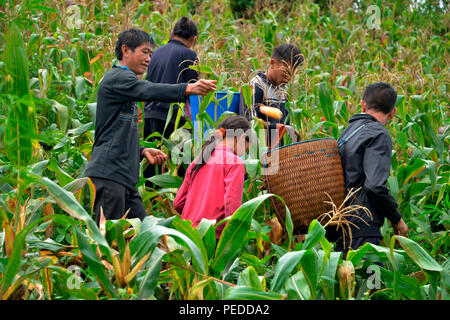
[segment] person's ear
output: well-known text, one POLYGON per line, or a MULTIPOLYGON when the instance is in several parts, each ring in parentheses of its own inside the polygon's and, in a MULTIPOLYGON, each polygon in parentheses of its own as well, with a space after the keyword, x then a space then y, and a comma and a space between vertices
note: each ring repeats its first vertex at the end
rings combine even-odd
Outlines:
POLYGON ((123 57, 128 56, 128 55, 130 48, 125 44, 123 44, 121 48, 122 54, 123 57))
POLYGON ((392 120, 394 117, 396 113, 397 109, 398 108, 394 108, 389 114, 389 120, 392 120))
POLYGON ((277 65, 277 60, 276 60, 272 58, 270 60, 270 66, 271 68, 275 68, 277 65))
POLYGON ((361 111, 362 113, 366 113, 367 109, 367 105, 364 100, 361 100, 361 111))
POLYGON ((188 43, 189 48, 193 48, 192 47, 196 41, 197 40, 197 36, 194 36, 190 37, 187 41, 187 45, 188 43))

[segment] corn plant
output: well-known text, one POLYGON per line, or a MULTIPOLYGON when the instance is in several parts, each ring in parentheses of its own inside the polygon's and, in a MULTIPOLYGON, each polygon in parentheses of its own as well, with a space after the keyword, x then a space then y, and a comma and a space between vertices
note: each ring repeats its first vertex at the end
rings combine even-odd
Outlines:
MULTIPOLYGON (((0 299, 448 299, 449 277, 449 197, 448 40, 448 5, 432 8, 426 2, 392 1, 375 2, 380 12, 379 28, 372 28, 367 8, 374 3, 366 1, 338 3, 278 2, 277 7, 263 7, 259 1, 241 16, 233 11, 234 1, 147 1, 98 0, 77 2, 0 0, 0 209, 0 299), (278 196, 268 194, 264 189, 260 157, 268 149, 261 134, 245 159, 246 177, 243 204, 229 219, 220 239, 215 240, 215 222, 205 220, 196 228, 178 217, 171 203, 182 181, 177 169, 190 163, 206 136, 201 132, 186 139, 180 131, 194 127, 193 120, 179 127, 181 113, 169 112, 166 123, 175 118, 177 131, 167 139, 156 133, 153 143, 142 135, 141 145, 160 148, 170 156, 161 173, 149 179, 162 188, 154 190, 146 187, 144 177, 137 184, 150 217, 140 221, 125 218, 96 225, 93 219, 94 184, 83 175, 90 157, 94 138, 97 89, 103 75, 115 63, 114 40, 124 28, 137 27, 150 32, 158 46, 167 43, 174 22, 182 16, 190 16, 197 22, 199 36, 194 48, 200 59, 195 67, 202 77, 218 80, 219 90, 240 92, 247 106, 251 106, 251 88, 247 85, 255 71, 267 71, 272 47, 288 41, 300 47, 306 60, 287 88, 289 121, 305 140, 323 137, 337 138, 351 116, 359 111, 364 86, 375 81, 391 82, 398 92, 396 117, 388 127, 393 141, 392 169, 389 187, 410 230, 408 238, 394 235, 387 223, 382 227, 383 240, 380 246, 368 244, 349 252, 345 259, 326 238, 321 221, 312 221, 304 241, 297 239, 288 214, 283 232, 268 198, 278 196)), ((212 94, 203 98, 197 121, 200 127, 215 128, 221 119, 214 119, 204 111, 214 98, 212 94)), ((252 127, 259 135, 262 124, 253 120, 252 127)))

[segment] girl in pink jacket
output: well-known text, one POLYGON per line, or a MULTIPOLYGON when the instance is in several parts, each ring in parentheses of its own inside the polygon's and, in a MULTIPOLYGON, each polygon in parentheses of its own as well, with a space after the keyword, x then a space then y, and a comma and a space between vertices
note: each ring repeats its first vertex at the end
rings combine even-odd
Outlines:
MULTIPOLYGON (((220 123, 215 133, 205 143, 199 156, 189 166, 183 183, 174 200, 174 208, 181 214, 181 218, 191 220, 195 228, 203 218, 218 222, 231 215, 241 206, 242 200, 245 171, 244 162, 240 157, 244 155, 248 148, 251 125, 247 119, 241 116, 230 116, 220 123)), ((224 227, 224 222, 216 228, 216 237, 219 239, 224 227)))

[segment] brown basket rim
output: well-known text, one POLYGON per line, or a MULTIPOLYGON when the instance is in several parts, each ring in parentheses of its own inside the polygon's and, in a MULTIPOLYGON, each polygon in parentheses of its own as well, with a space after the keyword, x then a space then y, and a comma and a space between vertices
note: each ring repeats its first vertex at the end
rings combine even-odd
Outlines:
POLYGON ((279 150, 292 146, 301 144, 306 143, 323 140, 331 140, 338 141, 334 138, 328 137, 325 138, 320 138, 308 140, 301 141, 299 142, 293 143, 283 146, 272 149, 267 151, 267 152, 263 154, 266 155, 274 151, 279 150))

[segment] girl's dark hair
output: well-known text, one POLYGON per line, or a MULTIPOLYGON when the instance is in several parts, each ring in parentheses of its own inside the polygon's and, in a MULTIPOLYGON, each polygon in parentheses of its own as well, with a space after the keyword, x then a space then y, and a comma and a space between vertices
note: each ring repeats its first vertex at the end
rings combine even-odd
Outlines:
POLYGON ((172 32, 173 36, 178 36, 186 40, 190 39, 191 37, 199 35, 198 34, 198 30, 196 25, 195 22, 190 19, 186 17, 182 17, 181 19, 177 21, 172 32))
MULTIPOLYGON (((241 116, 230 116, 225 119, 219 123, 217 129, 226 129, 226 137, 239 137, 243 134, 247 134, 247 140, 250 140, 249 131, 251 128, 251 124, 245 117, 241 116)), ((203 146, 200 154, 196 160, 191 172, 192 177, 194 178, 200 169, 207 163, 211 156, 216 146, 219 139, 217 135, 213 134, 206 140, 203 146)))
POLYGON ((136 29, 130 29, 123 31, 119 34, 117 44, 116 42, 115 52, 116 56, 119 61, 123 59, 122 47, 124 44, 128 47, 133 51, 138 47, 144 43, 149 43, 153 46, 155 43, 152 37, 146 32, 142 30, 136 29))

